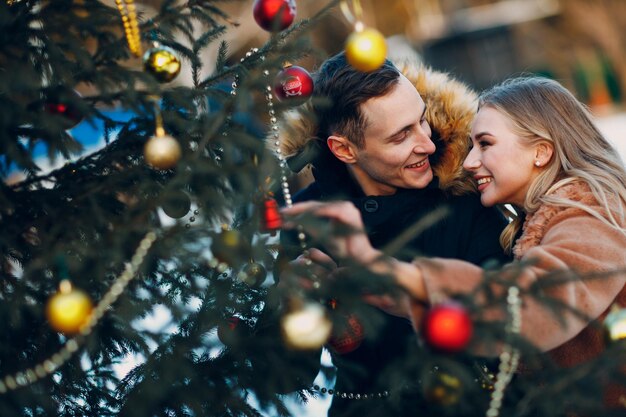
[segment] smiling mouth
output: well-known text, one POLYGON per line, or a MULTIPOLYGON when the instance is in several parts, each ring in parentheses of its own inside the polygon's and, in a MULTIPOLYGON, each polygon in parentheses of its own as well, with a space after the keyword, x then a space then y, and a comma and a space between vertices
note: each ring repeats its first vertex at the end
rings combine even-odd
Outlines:
POLYGON ((405 168, 418 168, 423 166, 429 161, 426 159, 417 163, 405 166, 405 168))
POLYGON ((480 185, 492 182, 493 178, 491 177, 485 177, 477 180, 477 184, 480 185))

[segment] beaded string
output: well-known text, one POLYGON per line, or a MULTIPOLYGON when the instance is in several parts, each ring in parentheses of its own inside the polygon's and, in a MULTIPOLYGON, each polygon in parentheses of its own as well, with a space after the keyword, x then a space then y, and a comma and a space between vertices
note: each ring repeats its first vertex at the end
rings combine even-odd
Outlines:
POLYGON ((511 346, 510 341, 513 335, 520 333, 521 327, 521 300, 519 296, 519 289, 513 286, 508 289, 507 298, 507 311, 511 321, 506 325, 505 329, 509 343, 505 347, 499 358, 500 361, 493 393, 492 391, 489 407, 486 413, 486 417, 498 417, 500 412, 504 395, 504 391, 510 382, 519 364, 520 355, 518 350, 511 346))
MULTIPOLYGON (((292 206, 292 199, 289 187, 287 175, 287 164, 283 155, 279 156, 281 172, 281 181, 282 189, 286 204, 292 206)), ((271 127, 274 139, 278 144, 278 126, 273 104, 272 88, 268 85, 266 92, 266 97, 270 119, 271 127)), ((209 267, 216 269, 220 274, 230 268, 229 264, 218 260, 213 257, 208 263, 209 267)), ((229 129, 232 124, 232 113, 228 113, 225 118, 224 127, 221 134, 223 138, 227 137, 229 129)), ((238 74, 236 74, 231 85, 230 94, 234 99, 237 95, 240 80, 238 74)), ((240 63, 244 63, 248 59, 259 52, 257 47, 251 49, 240 59, 240 63)), ((246 282, 250 275, 244 270, 238 272, 237 277, 241 281, 246 282)), ((298 235, 302 247, 306 249, 305 237, 304 233, 300 232, 298 235)), ((269 77, 270 74, 268 70, 263 71, 264 76, 269 77)), ((259 60, 264 61, 266 56, 261 55, 259 60)), ((220 158, 219 155, 214 158, 219 162, 220 158)), ((307 266, 312 262, 307 258, 307 266)), ((222 227, 226 230, 226 225, 222 227)), ((255 261, 251 260, 251 263, 255 261)))
POLYGON ((129 49, 133 55, 140 57, 142 53, 141 41, 140 36, 139 27, 137 19, 136 7, 133 0, 115 0, 116 5, 120 13, 127 42, 129 49))
POLYGON ((86 338, 93 330, 108 308, 117 300, 131 280, 135 278, 140 267, 143 263, 144 259, 157 237, 155 232, 150 231, 144 237, 123 272, 119 275, 98 304, 92 311, 87 322, 82 326, 78 335, 70 339, 55 353, 38 364, 25 370, 9 375, 0 378, 0 394, 29 385, 53 373, 61 366, 68 361, 84 342, 86 338))

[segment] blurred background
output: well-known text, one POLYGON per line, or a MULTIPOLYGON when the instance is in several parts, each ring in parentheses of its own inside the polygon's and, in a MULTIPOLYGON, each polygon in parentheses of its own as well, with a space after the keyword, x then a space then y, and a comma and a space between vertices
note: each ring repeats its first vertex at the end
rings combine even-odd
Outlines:
MULTIPOLYGON (((542 74, 559 80, 593 111, 600 127, 626 158, 626 117, 623 106, 626 95, 626 0, 361 0, 364 23, 379 30, 387 39, 389 57, 423 62, 435 69, 449 72, 477 90, 482 90, 510 76, 525 73, 542 74)), ((236 62, 251 48, 261 46, 271 36, 257 25, 252 15, 253 0, 224 2, 220 7, 229 14, 233 24, 223 38, 229 44, 230 62, 236 62)), ((297 64, 313 72, 325 57, 343 50, 345 40, 354 29, 337 7, 331 10, 311 31, 311 41, 316 52, 297 64)), ((98 133, 101 127, 83 122, 74 129, 71 135, 84 143, 87 150, 103 145, 98 133)), ((329 2, 316 0, 297 0, 297 20, 311 17, 329 2)), ((162 0, 138 0, 137 5, 143 20, 149 19, 162 4, 162 0)), ((219 42, 213 42, 204 57, 206 76, 210 72, 217 57, 219 42)), ((191 84, 191 71, 183 65, 183 72, 172 84, 191 84)), ((131 66, 142 67, 140 58, 127 62, 131 66)), ((128 117, 123 110, 117 109, 120 118, 128 117)), ((90 94, 86 86, 78 92, 90 94)), ((114 6, 115 0, 106 0, 114 6)))
MULTIPOLYGON (((379 30, 387 37, 388 55, 392 58, 418 60, 438 70, 449 72, 477 90, 482 90, 508 77, 525 73, 541 74, 558 80, 590 107, 600 128, 626 161, 626 116, 623 105, 626 98, 626 0, 361 0, 364 23, 379 30)), ((355 29, 336 7, 311 31, 312 44, 320 51, 298 64, 313 72, 325 57, 342 51, 346 37, 355 29)), ((251 11, 253 0, 227 4, 233 18, 240 26, 229 29, 226 35, 231 50, 233 62, 240 59, 252 47, 258 46, 270 37, 254 23, 251 11)), ((327 2, 297 0, 297 20, 310 17, 324 6, 327 2)), ((217 52, 216 48, 207 52, 207 62, 214 62, 217 52)))
MULTIPOLYGON (((389 57, 423 62, 435 69, 448 72, 480 91, 512 75, 531 73, 546 75, 561 82, 592 110, 600 128, 626 158, 626 116, 623 105, 626 98, 626 0, 361 0, 364 23, 379 30, 387 39, 389 57)), ((223 38, 229 45, 229 62, 238 62, 250 48, 259 47, 271 36, 257 25, 252 14, 253 0, 223 2, 219 7, 229 14, 233 24, 223 38)), ((343 50, 345 40, 354 28, 337 6, 311 29, 311 41, 316 51, 298 64, 313 72, 326 57, 343 50)), ((101 127, 82 122, 71 134, 85 145, 87 151, 103 145, 101 127)), ((297 20, 311 17, 329 2, 316 0, 297 0, 297 20)), ((143 20, 149 19, 162 4, 163 0, 137 0, 137 5, 143 20)), ((204 52, 205 76, 209 76, 217 57, 219 42, 214 42, 204 52)), ((192 84, 188 65, 184 65, 181 74, 172 84, 192 84)), ((128 61, 129 66, 142 67, 141 59, 128 61)), ((114 109, 123 118, 131 116, 120 109, 114 109)), ((89 95, 89 87, 85 86, 79 92, 89 95)), ((59 160, 48 168, 54 168, 65 161, 59 160)), ((20 180, 17 173, 9 182, 20 180)), ((114 7, 115 0, 106 0, 114 7)))

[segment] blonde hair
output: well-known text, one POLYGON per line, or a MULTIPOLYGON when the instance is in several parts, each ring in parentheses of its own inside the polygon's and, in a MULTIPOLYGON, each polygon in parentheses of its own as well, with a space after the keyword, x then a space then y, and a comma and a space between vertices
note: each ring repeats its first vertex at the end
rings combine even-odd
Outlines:
MULTIPOLYGON (((521 77, 508 80, 484 92, 479 98, 479 108, 491 107, 510 119, 515 133, 529 146, 542 141, 550 142, 554 149, 553 157, 529 187, 522 210, 529 214, 536 211, 541 204, 550 204, 581 209, 625 234, 626 212, 626 170, 618 153, 597 129, 588 110, 569 91, 556 81, 540 77, 521 77), (601 209, 565 198, 551 195, 558 188, 577 180, 586 182, 601 209)), ((522 219, 518 216, 513 216, 513 220, 503 231, 500 240, 504 249, 511 252, 515 237, 522 226, 522 219)))

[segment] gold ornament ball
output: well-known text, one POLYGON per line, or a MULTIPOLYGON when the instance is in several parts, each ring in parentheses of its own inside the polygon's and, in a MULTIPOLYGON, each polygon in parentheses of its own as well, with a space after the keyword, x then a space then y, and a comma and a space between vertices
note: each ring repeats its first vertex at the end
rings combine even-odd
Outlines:
POLYGON ((424 381, 424 394, 426 399, 442 406, 453 406, 459 402, 464 391, 462 381, 456 376, 446 372, 436 371, 424 381))
POLYGON ((243 267, 241 276, 243 282, 252 287, 256 287, 262 284, 265 280, 267 276, 267 272, 264 266, 257 262, 251 261, 243 267))
POLYGON ((604 324, 606 338, 609 343, 613 343, 617 342, 621 340, 626 340, 626 308, 621 308, 615 305, 605 319, 604 324))
POLYGON ((171 48, 162 46, 158 46, 148 50, 143 57, 144 69, 155 77, 159 82, 164 83, 172 81, 179 73, 181 69, 181 63, 179 59, 171 48))
POLYGON ((329 337, 332 329, 332 324, 325 311, 321 305, 313 303, 305 303, 301 307, 291 311, 283 316, 281 323, 281 327, 283 339, 288 347, 298 350, 313 350, 322 347, 329 337))
POLYGON ((173 168, 178 162, 181 156, 182 152, 178 141, 171 136, 166 134, 164 135, 157 135, 150 138, 146 143, 144 149, 144 156, 148 164, 155 168, 164 170, 173 168))
POLYGON ((387 48, 385 40, 382 34, 375 29, 370 28, 366 28, 362 30, 353 32, 347 39, 345 49, 346 57, 349 64, 358 71, 367 72, 373 71, 381 67, 384 63, 386 58, 387 48))
POLYGON ((216 235, 213 240, 210 247, 213 255, 219 261, 230 265, 234 265, 238 263, 243 259, 250 259, 250 245, 243 234, 237 230, 222 230, 220 234, 216 235))
POLYGON ((92 303, 88 295, 82 291, 75 289, 61 290, 49 299, 46 306, 46 315, 51 327, 57 331, 66 334, 74 334, 79 332, 82 326, 87 323, 93 308, 92 303))

